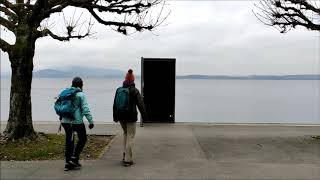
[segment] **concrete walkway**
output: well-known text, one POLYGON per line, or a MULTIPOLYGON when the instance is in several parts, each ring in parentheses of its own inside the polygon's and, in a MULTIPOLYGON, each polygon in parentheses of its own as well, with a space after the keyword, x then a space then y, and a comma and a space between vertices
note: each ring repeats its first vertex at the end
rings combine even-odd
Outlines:
MULTIPOLYGON (((124 167, 120 165, 122 150, 121 152, 122 143, 121 130, 118 125, 104 124, 97 124, 94 130, 87 132, 95 134, 117 134, 110 148, 101 159, 92 161, 82 161, 83 166, 81 170, 63 172, 64 161, 5 162, 1 160, 1 179, 83 179, 205 179, 238 180, 261 179, 320 180, 320 141, 311 138, 310 135, 320 134, 320 126, 296 126, 274 125, 237 125, 197 124, 177 123, 175 124, 148 124, 143 127, 137 127, 137 131, 135 151, 135 164, 131 167, 124 167)), ((39 131, 56 132, 58 125, 39 124, 34 127, 39 131)))

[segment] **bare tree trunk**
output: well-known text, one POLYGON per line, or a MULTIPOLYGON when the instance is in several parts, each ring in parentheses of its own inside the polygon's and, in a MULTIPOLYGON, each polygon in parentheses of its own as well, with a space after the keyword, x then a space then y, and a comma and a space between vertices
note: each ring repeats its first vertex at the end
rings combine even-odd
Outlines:
POLYGON ((32 75, 33 69, 33 59, 35 47, 35 40, 32 39, 32 36, 27 36, 24 34, 21 38, 17 38, 17 41, 20 41, 17 46, 14 47, 14 51, 8 54, 11 62, 12 74, 11 80, 10 103, 10 109, 8 122, 4 134, 6 140, 19 139, 25 137, 30 139, 34 139, 37 137, 33 127, 32 120, 31 94, 32 75))

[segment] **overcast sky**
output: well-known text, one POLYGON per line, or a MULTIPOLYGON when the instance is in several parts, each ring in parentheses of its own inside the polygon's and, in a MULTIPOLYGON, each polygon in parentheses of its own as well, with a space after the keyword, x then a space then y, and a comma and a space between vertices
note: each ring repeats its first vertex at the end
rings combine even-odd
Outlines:
MULTIPOLYGON (((140 75, 140 57, 168 57, 177 59, 177 75, 196 74, 218 75, 287 74, 320 74, 320 36, 319 32, 310 31, 300 28, 281 35, 275 28, 266 26, 257 20, 251 11, 254 9, 253 2, 243 1, 169 1, 166 10, 171 10, 171 14, 163 25, 152 32, 135 33, 129 36, 125 36, 97 23, 93 26, 96 38, 90 38, 68 42, 59 42, 48 37, 37 40, 34 60, 35 70, 50 68, 60 68, 64 66, 78 65, 125 70, 132 68, 140 75)), ((1 51, 1 72, 10 72, 10 66, 7 55, 1 51)), ((0 33, 4 39, 10 39, 6 33, 0 33)), ((52 17, 50 21, 59 22, 52 17)), ((56 23, 55 28, 60 28, 56 23)))

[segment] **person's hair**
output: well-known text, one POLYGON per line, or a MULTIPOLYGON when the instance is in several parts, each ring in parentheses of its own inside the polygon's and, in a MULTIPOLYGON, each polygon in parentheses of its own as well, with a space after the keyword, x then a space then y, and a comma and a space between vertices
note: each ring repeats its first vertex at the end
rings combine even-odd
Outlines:
POLYGON ((82 89, 83 85, 83 82, 81 78, 79 77, 74 77, 72 81, 72 87, 76 87, 77 89, 77 87, 81 89, 82 89))

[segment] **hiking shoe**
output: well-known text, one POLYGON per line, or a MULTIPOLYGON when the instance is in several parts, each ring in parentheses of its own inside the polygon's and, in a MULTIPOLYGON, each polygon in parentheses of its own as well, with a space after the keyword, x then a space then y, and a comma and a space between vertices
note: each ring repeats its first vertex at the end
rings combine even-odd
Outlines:
POLYGON ((70 163, 66 163, 65 166, 64 172, 65 171, 67 171, 75 169, 75 166, 74 165, 70 163))
POLYGON ((134 164, 133 161, 128 161, 130 162, 124 161, 123 160, 122 165, 126 167, 130 166, 134 164))
POLYGON ((76 167, 80 167, 83 166, 79 163, 79 159, 75 157, 71 157, 71 159, 70 163, 76 167))

